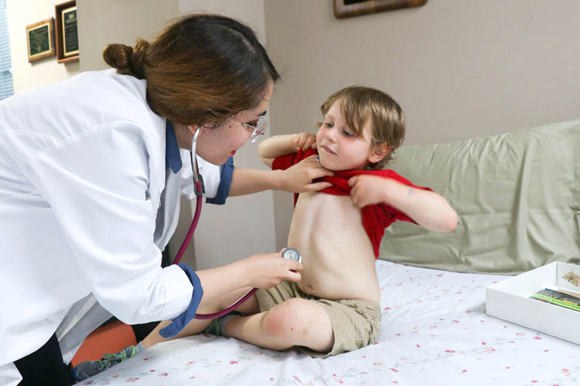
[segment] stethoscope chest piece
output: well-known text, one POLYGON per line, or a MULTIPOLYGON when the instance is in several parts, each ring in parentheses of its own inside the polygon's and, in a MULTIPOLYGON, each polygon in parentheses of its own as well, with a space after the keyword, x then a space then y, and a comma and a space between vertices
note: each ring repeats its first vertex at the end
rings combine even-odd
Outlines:
POLYGON ((293 260, 299 262, 301 262, 301 256, 299 252, 294 248, 288 248, 282 252, 282 257, 286 259, 293 260))

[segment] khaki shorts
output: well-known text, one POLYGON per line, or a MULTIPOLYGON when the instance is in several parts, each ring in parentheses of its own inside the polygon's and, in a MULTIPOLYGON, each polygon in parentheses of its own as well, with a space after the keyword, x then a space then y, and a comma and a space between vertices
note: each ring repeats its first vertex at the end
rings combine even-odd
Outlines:
POLYGON ((348 351, 352 351, 366 346, 375 342, 380 330, 380 307, 379 303, 366 300, 328 300, 305 294, 295 282, 285 281, 270 289, 260 289, 256 293, 261 313, 267 311, 276 305, 292 298, 301 298, 316 302, 322 306, 328 314, 331 322, 334 335, 334 345, 329 353, 314 352, 306 347, 297 346, 301 351, 314 357, 326 357, 348 351))

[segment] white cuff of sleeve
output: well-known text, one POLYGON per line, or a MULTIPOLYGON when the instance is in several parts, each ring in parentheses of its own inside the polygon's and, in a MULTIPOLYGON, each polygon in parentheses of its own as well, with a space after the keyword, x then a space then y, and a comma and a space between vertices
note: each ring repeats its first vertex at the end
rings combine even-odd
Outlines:
POLYGON ((182 269, 176 265, 165 267, 162 271, 164 285, 166 292, 166 304, 160 316, 160 320, 170 320, 175 318, 182 313, 188 308, 191 301, 194 289, 189 279, 182 269))

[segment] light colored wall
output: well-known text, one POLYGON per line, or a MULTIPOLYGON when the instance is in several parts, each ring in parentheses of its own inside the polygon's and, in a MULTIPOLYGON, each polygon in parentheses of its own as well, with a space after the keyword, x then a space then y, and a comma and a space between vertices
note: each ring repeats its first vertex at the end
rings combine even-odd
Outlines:
MULTIPOLYGON (((203 269, 219 266, 255 254, 275 251, 275 242, 273 200, 272 192, 264 192, 244 197, 230 197, 225 206, 204 205, 200 220, 200 224, 194 236, 196 263, 197 269, 203 269)), ((203 0, 179 0, 179 14, 198 12, 218 13, 235 18, 252 27, 258 34, 261 41, 265 42, 264 29, 264 0, 214 0, 210 2, 203 0)), ((236 153, 235 162, 237 167, 258 168, 264 168, 256 153, 257 145, 249 143, 236 153)))
MULTIPOLYGON (((66 78, 79 71, 107 68, 100 57, 106 44, 114 42, 132 44, 138 36, 148 39, 169 20, 180 14, 197 11, 215 12, 238 18, 256 29, 283 78, 283 83, 277 86, 270 110, 271 120, 270 133, 277 134, 313 130, 313 122, 319 118, 319 104, 333 91, 354 83, 369 84, 388 91, 401 103, 408 117, 407 144, 439 143, 502 132, 548 123, 578 118, 577 91, 580 87, 580 42, 575 15, 580 14, 580 1, 560 0, 557 5, 548 0, 492 0, 467 2, 463 0, 431 0, 422 7, 338 20, 333 17, 331 0, 214 0, 210 2, 202 0, 78 0, 81 60, 70 64, 57 64, 55 57, 28 64, 26 52, 25 26, 54 15, 54 5, 63 1, 41 0, 7 0, 12 55, 16 91, 66 78)), ((230 198, 224 208, 205 204, 194 242, 198 269, 220 265, 255 253, 273 251, 285 245, 292 212, 292 200, 290 194, 265 192, 247 197, 230 198)), ((236 154, 236 166, 263 168, 255 153, 256 145, 249 144, 236 154)), ((171 246, 175 251, 180 243, 192 214, 185 209, 183 223, 171 246)), ((193 265, 193 253, 184 258, 193 265)))
MULTIPOLYGON (((330 93, 350 84, 368 84, 387 91, 400 103, 406 113, 408 125, 406 144, 428 144, 454 141, 470 137, 489 135, 549 123, 579 118, 578 93, 580 86, 580 40, 577 17, 580 12, 580 1, 562 0, 555 3, 549 0, 494 0, 476 1, 454 0, 430 0, 425 6, 338 20, 333 17, 332 1, 295 0, 291 1, 265 1, 266 35, 274 61, 283 71, 284 84, 276 90, 270 109, 273 134, 279 134, 313 130, 313 121, 320 119, 319 106, 330 93)), ((285 245, 292 213, 292 198, 287 194, 277 192, 274 196, 277 247, 285 245)))
POLYGON ((69 78, 79 72, 79 62, 57 63, 56 56, 46 58, 30 63, 28 61, 28 51, 26 37, 26 26, 55 16, 55 5, 64 2, 61 0, 6 0, 12 65, 14 86, 15 93, 31 88, 52 83, 69 78))
POLYGON ((79 42, 81 49, 81 71, 99 70, 109 68, 102 58, 102 53, 107 44, 118 43, 133 46, 138 37, 147 40, 154 37, 159 30, 172 19, 178 16, 177 0, 101 0, 97 1, 91 0, 77 0, 77 6, 79 10, 79 42))

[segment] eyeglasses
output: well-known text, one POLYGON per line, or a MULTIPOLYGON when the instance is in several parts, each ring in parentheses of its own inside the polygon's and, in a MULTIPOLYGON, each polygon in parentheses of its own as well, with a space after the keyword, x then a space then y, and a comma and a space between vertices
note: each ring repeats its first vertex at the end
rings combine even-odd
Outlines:
POLYGON ((230 118, 227 119, 233 123, 239 125, 243 127, 247 130, 252 133, 250 137, 250 142, 254 143, 260 135, 264 135, 266 130, 268 126, 268 122, 265 115, 261 115, 258 120, 256 126, 251 125, 246 123, 237 122, 230 118))

